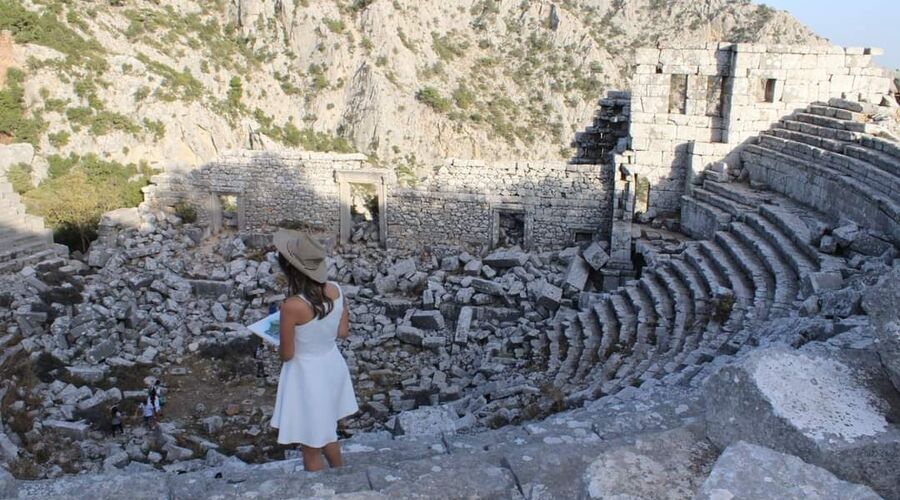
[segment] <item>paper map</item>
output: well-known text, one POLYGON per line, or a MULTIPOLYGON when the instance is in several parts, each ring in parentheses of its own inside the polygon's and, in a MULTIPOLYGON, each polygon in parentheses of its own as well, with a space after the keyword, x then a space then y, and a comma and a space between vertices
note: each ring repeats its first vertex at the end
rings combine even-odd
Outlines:
POLYGON ((248 329, 256 335, 260 337, 266 342, 278 346, 280 343, 279 328, 280 312, 276 312, 248 326, 248 329))

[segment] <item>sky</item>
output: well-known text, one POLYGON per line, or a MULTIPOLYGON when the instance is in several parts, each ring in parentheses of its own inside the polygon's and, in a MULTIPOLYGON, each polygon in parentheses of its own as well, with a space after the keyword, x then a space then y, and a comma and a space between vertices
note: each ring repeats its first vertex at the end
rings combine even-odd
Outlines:
POLYGON ((771 7, 788 12, 819 35, 829 39, 834 45, 861 47, 879 47, 884 49, 885 54, 876 58, 875 62, 886 68, 895 69, 900 68, 900 0, 757 0, 757 3, 763 3, 771 7))

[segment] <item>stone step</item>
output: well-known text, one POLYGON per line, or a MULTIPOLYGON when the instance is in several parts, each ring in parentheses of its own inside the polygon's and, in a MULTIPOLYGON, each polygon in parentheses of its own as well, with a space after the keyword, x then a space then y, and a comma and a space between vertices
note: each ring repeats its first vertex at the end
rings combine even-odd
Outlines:
POLYGON ((619 328, 619 341, 617 345, 614 349, 627 355, 631 354, 636 340, 637 326, 637 316, 624 296, 620 289, 615 293, 611 294, 610 299, 612 307, 616 317, 619 328))
POLYGON ((849 100, 841 98, 830 98, 827 103, 816 102, 814 104, 822 106, 826 105, 835 108, 851 111, 851 112, 862 113, 867 112, 867 107, 871 109, 872 104, 864 104, 857 101, 849 100))
POLYGON ((879 137, 868 135, 863 135, 860 140, 860 144, 865 147, 880 152, 897 159, 900 160, 900 143, 879 137))
POLYGON ((604 360, 608 358, 619 341, 619 324, 612 308, 610 296, 606 296, 592 306, 591 310, 598 324, 602 326, 603 333, 600 345, 598 349, 598 358, 604 360))
POLYGON ((807 107, 807 112, 811 114, 847 121, 862 123, 865 123, 866 119, 866 115, 862 113, 849 110, 824 104, 812 104, 807 107))
POLYGON ((705 285, 705 289, 710 291, 710 296, 720 288, 729 288, 725 281, 721 279, 719 275, 714 269, 707 258, 702 253, 700 248, 696 242, 692 242, 688 249, 683 252, 687 262, 695 269, 705 285))
POLYGON ((865 123, 853 122, 816 114, 800 112, 793 115, 794 120, 824 127, 864 133, 868 130, 865 123))
POLYGON ((782 261, 778 252, 769 241, 759 235, 749 226, 743 223, 737 222, 731 225, 730 232, 748 247, 752 249, 759 260, 768 270, 774 282, 773 301, 773 310, 781 311, 790 308, 797 295, 799 288, 796 277, 787 264, 782 261))
POLYGON ((744 183, 732 182, 712 182, 706 181, 703 185, 704 189, 720 197, 728 199, 743 206, 756 207, 764 203, 768 203, 777 195, 769 191, 755 190, 744 183))
POLYGON ((753 285, 754 295, 754 304, 757 318, 763 319, 767 316, 774 297, 774 280, 758 257, 753 251, 727 231, 716 232, 715 240, 725 252, 731 256, 733 262, 737 263, 742 269, 745 275, 750 277, 753 285))
POLYGON ((792 131, 844 142, 856 142, 861 138, 863 134, 856 132, 846 130, 820 126, 815 124, 786 118, 781 120, 776 127, 792 131))
POLYGON ((48 229, 36 230, 38 231, 30 230, 23 231, 19 230, 12 230, 7 234, 3 234, 3 231, 0 231, 0 253, 17 247, 30 241, 41 241, 49 243, 52 242, 52 231, 48 229))
POLYGON ((773 224, 766 218, 759 214, 749 214, 745 217, 744 222, 772 244, 784 261, 789 263, 796 276, 799 278, 817 269, 817 263, 812 261, 806 253, 788 236, 783 233, 777 226, 773 224))
POLYGON ((663 267, 656 271, 657 277, 664 285, 673 301, 674 312, 669 343, 666 352, 660 352, 661 356, 670 359, 684 348, 686 337, 686 331, 692 324, 692 299, 683 284, 669 267, 663 267))
POLYGON ((838 153, 842 153, 847 143, 815 135, 811 135, 796 131, 779 128, 764 131, 761 133, 775 136, 783 139, 806 144, 811 146, 838 153))
POLYGON ((733 216, 725 211, 690 195, 682 196, 680 225, 682 230, 687 234, 696 239, 702 239, 710 237, 714 232, 723 228, 733 220, 733 216))
POLYGON ((549 375, 554 375, 559 369, 561 363, 560 350, 560 344, 559 340, 561 336, 563 336, 561 324, 554 324, 552 328, 547 329, 546 334, 548 342, 548 348, 549 352, 547 358, 547 365, 545 372, 549 375))
POLYGON ((5 248, 0 251, 0 263, 11 261, 46 250, 50 244, 47 240, 36 237, 19 242, 16 246, 5 248))
POLYGON ((578 313, 578 322, 580 323, 582 331, 586 333, 581 358, 578 360, 576 372, 573 379, 578 382, 582 381, 589 374, 596 364, 599 358, 598 353, 602 338, 602 327, 596 320, 596 316, 590 311, 583 311, 578 313))
POLYGON ((649 349, 649 346, 657 344, 656 331, 656 327, 658 324, 655 308, 652 302, 645 292, 640 289, 634 281, 623 287, 624 296, 637 314, 638 319, 637 330, 636 350, 642 355, 649 349))
POLYGON ((705 240, 699 242, 698 246, 703 255, 707 257, 708 261, 719 276, 721 280, 727 287, 733 291, 737 301, 744 304, 749 303, 754 296, 754 291, 752 286, 748 285, 748 280, 739 264, 733 262, 730 256, 714 241, 705 240))
POLYGON ((580 324, 577 320, 573 320, 564 330, 564 334, 568 344, 565 357, 555 377, 555 384, 558 386, 565 384, 575 372, 583 350, 583 332, 580 324))
POLYGON ((701 318, 707 311, 707 305, 711 292, 708 287, 694 267, 688 264, 685 259, 672 259, 670 262, 670 267, 675 275, 679 278, 689 292, 692 298, 695 315, 701 318))
POLYGON ((674 308, 673 300, 670 296, 668 291, 658 278, 655 270, 646 271, 638 283, 641 291, 648 296, 655 308, 655 313, 657 320, 657 325, 655 329, 656 343, 656 350, 657 356, 661 356, 666 353, 671 349, 674 334, 673 329, 676 314, 674 308))
POLYGON ((890 197, 882 195, 856 179, 810 161, 805 161, 759 145, 749 144, 741 152, 742 162, 754 181, 763 183, 770 188, 806 205, 811 206, 835 218, 844 217, 865 222, 872 229, 882 232, 892 238, 895 242, 900 243, 900 206, 890 197))
POLYGON ((889 174, 895 176, 900 176, 900 158, 895 157, 881 151, 860 145, 846 145, 843 152, 848 156, 866 162, 879 168, 889 174))
POLYGON ((789 207, 783 203, 779 205, 765 204, 759 206, 759 214, 780 229, 780 231, 794 243, 797 249, 805 254, 810 264, 822 268, 821 263, 823 256, 812 243, 818 240, 819 234, 816 233, 829 225, 826 218, 816 213, 814 209, 806 207, 800 208, 789 207), (806 220, 812 221, 808 224, 806 220))
POLYGON ((713 206, 733 216, 733 218, 739 218, 742 213, 753 210, 753 207, 742 204, 730 198, 724 197, 717 194, 708 189, 707 186, 715 184, 715 182, 705 181, 703 187, 695 187, 691 192, 692 197, 700 201, 713 206))
POLYGON ((859 180, 869 187, 886 195, 891 196, 900 189, 900 177, 895 175, 867 162, 839 153, 837 153, 786 138, 776 137, 772 135, 760 135, 759 144, 780 151, 785 154, 802 160, 816 162, 821 165, 859 180))

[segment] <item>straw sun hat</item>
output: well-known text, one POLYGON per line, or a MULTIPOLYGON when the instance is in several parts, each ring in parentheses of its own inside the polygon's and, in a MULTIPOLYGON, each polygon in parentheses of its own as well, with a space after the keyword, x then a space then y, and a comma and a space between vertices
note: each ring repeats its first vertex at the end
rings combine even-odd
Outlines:
POLYGON ((325 283, 327 279, 326 251, 322 244, 307 233, 286 229, 280 229, 274 236, 273 241, 276 248, 294 267, 317 283, 325 283))

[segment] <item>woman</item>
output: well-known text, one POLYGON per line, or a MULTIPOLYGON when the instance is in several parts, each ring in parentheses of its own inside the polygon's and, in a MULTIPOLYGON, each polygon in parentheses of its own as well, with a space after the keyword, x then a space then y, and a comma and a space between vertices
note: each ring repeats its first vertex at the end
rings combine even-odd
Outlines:
POLYGON ((308 234, 281 229, 274 237, 274 243, 279 252, 279 263, 286 276, 291 296, 282 303, 280 315, 280 355, 283 362, 271 425, 278 430, 278 442, 282 444, 300 444, 305 468, 308 472, 324 469, 323 455, 331 468, 342 466, 341 450, 337 442, 337 421, 356 412, 358 408, 347 365, 335 342, 335 338, 346 338, 349 333, 349 315, 346 301, 337 283, 327 282, 327 267, 324 247, 308 234))

